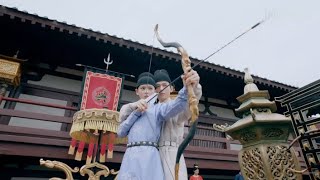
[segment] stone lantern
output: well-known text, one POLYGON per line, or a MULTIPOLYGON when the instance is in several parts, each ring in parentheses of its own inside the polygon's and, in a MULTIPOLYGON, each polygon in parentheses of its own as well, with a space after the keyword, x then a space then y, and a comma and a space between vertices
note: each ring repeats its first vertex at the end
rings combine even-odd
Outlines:
POLYGON ((302 176, 293 172, 292 169, 300 170, 300 166, 298 164, 298 160, 293 149, 287 149, 289 145, 287 141, 290 132, 292 128, 291 121, 289 118, 275 112, 277 108, 274 101, 269 101, 270 96, 268 91, 262 91, 258 89, 247 69, 245 69, 245 73, 244 82, 245 80, 244 94, 238 97, 237 99, 241 104, 239 108, 235 110, 241 118, 237 122, 230 126, 225 128, 224 131, 235 140, 238 140, 244 146, 238 155, 241 172, 245 179, 252 180, 262 179, 269 180, 283 179, 290 180, 297 180, 302 179, 302 176))

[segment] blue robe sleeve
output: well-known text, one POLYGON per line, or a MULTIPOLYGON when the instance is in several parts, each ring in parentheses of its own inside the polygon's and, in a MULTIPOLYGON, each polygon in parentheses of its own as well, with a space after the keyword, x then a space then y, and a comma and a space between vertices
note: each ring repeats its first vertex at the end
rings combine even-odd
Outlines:
POLYGON ((122 122, 121 123, 118 129, 117 133, 118 137, 123 137, 127 136, 131 128, 136 121, 141 116, 141 112, 135 111, 133 111, 127 118, 127 119, 122 122))
MULTIPOLYGON (((178 115, 178 118, 175 119, 177 124, 180 125, 184 125, 185 122, 189 122, 187 121, 190 120, 191 116, 191 113, 188 106, 183 112, 178 115)), ((194 86, 194 92, 197 99, 199 101, 202 95, 202 87, 199 83, 195 88, 194 86)))
POLYGON ((162 121, 170 119, 170 118, 175 116, 186 109, 188 104, 187 98, 188 98, 187 90, 184 86, 179 92, 177 98, 174 100, 167 103, 161 103, 160 106, 158 113, 159 118, 156 118, 160 121, 162 121))

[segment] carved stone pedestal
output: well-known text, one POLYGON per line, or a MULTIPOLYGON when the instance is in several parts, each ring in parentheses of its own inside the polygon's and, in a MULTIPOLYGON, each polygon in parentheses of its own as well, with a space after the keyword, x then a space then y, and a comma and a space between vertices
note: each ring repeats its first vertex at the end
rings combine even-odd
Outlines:
POLYGON ((281 144, 278 143, 274 144, 265 144, 252 146, 244 149, 240 151, 239 156, 239 162, 241 169, 242 174, 245 179, 252 180, 260 179, 277 180, 281 180, 285 179, 288 180, 292 180, 301 179, 301 175, 292 172, 292 169, 299 169, 298 161, 295 155, 295 152, 291 149, 287 151, 285 149, 289 146, 285 143, 281 144))

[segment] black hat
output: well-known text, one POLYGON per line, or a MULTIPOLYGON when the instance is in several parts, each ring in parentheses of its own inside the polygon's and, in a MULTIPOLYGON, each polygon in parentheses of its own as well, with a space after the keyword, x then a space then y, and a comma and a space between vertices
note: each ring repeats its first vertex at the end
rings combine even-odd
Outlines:
POLYGON ((156 83, 155 82, 154 77, 151 73, 147 72, 143 72, 145 73, 141 73, 138 78, 137 84, 137 88, 141 85, 145 84, 149 84, 155 87, 156 83))
POLYGON ((198 170, 196 169, 200 169, 199 168, 198 164, 194 164, 194 166, 193 171, 198 170))
POLYGON ((171 80, 168 73, 165 69, 159 69, 161 70, 156 70, 154 73, 154 78, 156 83, 160 81, 166 81, 170 83, 171 83, 171 80))

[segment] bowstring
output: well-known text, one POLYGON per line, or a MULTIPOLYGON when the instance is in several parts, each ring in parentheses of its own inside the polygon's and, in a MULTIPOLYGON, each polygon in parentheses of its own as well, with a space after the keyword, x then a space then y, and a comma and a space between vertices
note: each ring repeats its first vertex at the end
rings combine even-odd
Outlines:
MULTIPOLYGON (((151 72, 151 68, 153 57, 154 46, 154 42, 156 34, 154 31, 154 33, 152 43, 151 49, 151 53, 149 61, 149 65, 148 72, 150 73, 151 72)), ((165 161, 170 172, 172 178, 174 179, 174 176, 172 171, 171 170, 169 163, 168 163, 166 158, 164 157, 163 157, 165 161)), ((154 129, 152 125, 148 116, 147 117, 149 124, 151 127, 154 133, 155 134, 156 134, 154 129)), ((159 139, 161 135, 161 130, 160 132, 160 136, 158 137, 158 141, 159 143, 159 139)), ((159 149, 159 153, 161 153, 160 151, 159 149)), ((163 125, 165 122, 164 120, 163 125)), ((152 100, 154 98, 153 96, 152 100)), ((163 126, 160 127, 163 128, 163 126)), ((149 77, 149 73, 148 75, 149 77)))
MULTIPOLYGON (((222 46, 212 53, 205 58, 201 60, 197 63, 196 63, 190 68, 193 69, 198 66, 202 63, 207 62, 206 60, 207 60, 212 57, 212 56, 216 54, 226 47, 233 43, 233 42, 237 40, 246 34, 250 31, 254 29, 258 26, 259 26, 264 23, 271 18, 273 14, 269 13, 268 13, 263 19, 245 31, 241 33, 241 34, 237 36, 227 43, 222 46)), ((159 93, 160 93, 170 86, 175 82, 180 79, 182 74, 176 78, 168 85, 163 88, 159 93)), ((155 95, 154 95, 149 101, 150 101, 157 96, 155 95)))
POLYGON ((152 43, 151 49, 151 53, 149 61, 148 73, 149 72, 150 74, 151 68, 153 58, 154 44, 155 34, 154 32, 152 43))
MULTIPOLYGON (((155 33, 154 32, 151 48, 151 53, 149 61, 148 74, 149 72, 148 76, 149 78, 150 77, 151 69, 152 62, 153 58, 154 42, 155 37, 155 33)), ((147 119, 150 126, 155 136, 156 134, 156 132, 152 125, 151 121, 150 123, 150 119, 147 113, 146 115, 147 119)), ((149 79, 148 77, 147 83, 148 85, 149 83, 149 79)), ((149 100, 147 103, 150 102, 149 100)), ((152 100, 154 98, 153 96, 152 100)), ((159 137, 156 138, 159 139, 159 137)))

